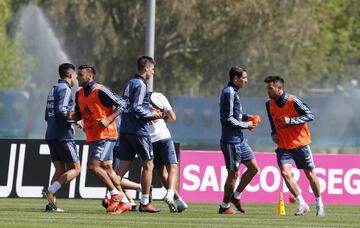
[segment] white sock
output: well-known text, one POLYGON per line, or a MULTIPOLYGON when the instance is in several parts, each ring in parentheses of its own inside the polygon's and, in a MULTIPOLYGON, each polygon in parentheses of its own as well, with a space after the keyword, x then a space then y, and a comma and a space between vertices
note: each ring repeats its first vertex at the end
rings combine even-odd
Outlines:
POLYGON ((320 207, 324 207, 321 196, 315 198, 316 202, 316 206, 320 207))
POLYGON ((225 203, 223 201, 220 205, 220 207, 225 209, 226 208, 230 208, 230 204, 229 203, 225 203))
POLYGON ((175 191, 173 190, 169 190, 171 189, 167 190, 167 193, 166 198, 170 199, 170 200, 174 199, 174 197, 175 191))
POLYGON ((61 184, 57 181, 56 181, 48 187, 48 191, 52 193, 54 193, 60 189, 61 188, 61 184))
POLYGON ((307 204, 301 194, 296 197, 296 201, 298 205, 307 205, 307 204))
POLYGON ((141 201, 140 201, 142 205, 146 205, 149 204, 149 194, 142 194, 141 199, 141 201))
POLYGON ((242 193, 237 191, 235 191, 234 194, 234 198, 238 200, 241 198, 242 193))
POLYGON ((110 194, 113 195, 118 195, 120 193, 115 187, 114 189, 110 190, 110 194))

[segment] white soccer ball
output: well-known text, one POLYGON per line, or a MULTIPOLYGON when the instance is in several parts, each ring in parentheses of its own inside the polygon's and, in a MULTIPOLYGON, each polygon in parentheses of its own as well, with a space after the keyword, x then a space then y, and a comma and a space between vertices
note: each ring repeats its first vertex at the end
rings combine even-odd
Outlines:
POLYGON ((167 109, 170 107, 166 107, 170 104, 169 103, 167 99, 162 93, 154 92, 150 94, 150 103, 154 108, 162 110, 167 109))

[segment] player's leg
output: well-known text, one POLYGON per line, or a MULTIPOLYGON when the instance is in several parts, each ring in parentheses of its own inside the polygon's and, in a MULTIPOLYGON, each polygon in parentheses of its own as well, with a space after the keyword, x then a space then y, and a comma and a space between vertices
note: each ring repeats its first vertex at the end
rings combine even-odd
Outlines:
POLYGON ((79 175, 81 170, 81 166, 80 164, 79 157, 75 142, 71 141, 67 142, 64 142, 64 152, 62 160, 62 162, 66 164, 66 171, 56 180, 62 185, 66 184, 68 183, 79 175))
POLYGON ((141 184, 139 183, 137 183, 125 178, 122 178, 121 181, 121 185, 123 189, 133 190, 140 191, 141 191, 141 184))
POLYGON ((108 140, 98 140, 100 141, 91 142, 89 147, 89 151, 90 157, 88 163, 88 168, 110 191, 111 197, 108 208, 107 207, 107 212, 114 212, 121 201, 122 195, 118 189, 114 185, 106 170, 103 167, 103 162, 111 160, 112 154, 113 145, 115 145, 115 142, 108 140))
POLYGON ((75 143, 73 142, 50 140, 52 141, 47 141, 50 151, 51 159, 55 168, 55 172, 51 180, 51 184, 48 188, 44 188, 42 191, 43 196, 47 198, 49 204, 45 209, 51 208, 56 211, 57 209, 55 198, 55 193, 62 187, 60 186, 66 182, 61 179, 59 183, 59 179, 65 172, 65 162, 72 162, 79 161, 78 153, 77 152, 75 143))
POLYGON ((151 141, 150 136, 137 136, 135 140, 136 144, 136 151, 139 156, 141 160, 142 171, 141 176, 141 181, 142 193, 139 210, 141 212, 149 212, 151 213, 160 212, 160 209, 155 208, 150 201, 150 191, 151 187, 153 170, 154 166, 153 161, 154 156, 153 155, 153 149, 151 141))
POLYGON ((280 168, 281 174, 284 180, 286 185, 291 193, 295 196, 296 200, 297 205, 298 203, 297 211, 295 212, 295 216, 300 216, 310 211, 310 209, 308 205, 305 201, 301 193, 300 187, 298 185, 294 179, 291 171, 292 167, 292 163, 295 161, 296 163, 296 149, 291 150, 279 149, 280 148, 276 149, 277 159, 278 164, 280 168))
POLYGON ((241 196, 243 191, 253 178, 258 172, 259 171, 259 167, 255 159, 254 153, 253 152, 251 148, 245 140, 240 144, 241 152, 241 159, 246 167, 246 171, 242 174, 240 182, 238 186, 231 199, 231 201, 236 207, 240 212, 245 213, 245 209, 242 207, 241 202, 241 196))
POLYGON ((154 169, 161 169, 160 175, 167 175, 162 178, 160 177, 164 183, 164 187, 166 188, 167 192, 163 200, 168 204, 170 212, 177 212, 177 208, 175 204, 174 197, 177 180, 178 172, 177 159, 174 144, 171 138, 167 138, 169 139, 164 139, 153 143, 154 157, 154 169), (162 168, 165 167, 166 171, 162 168))
POLYGON ((226 167, 228 172, 228 174, 224 187, 224 193, 223 200, 220 206, 218 213, 223 214, 234 214, 235 212, 230 206, 230 201, 234 192, 235 187, 238 176, 238 172, 241 160, 241 153, 240 148, 238 144, 226 143, 221 142, 221 149, 223 153, 226 167))
POLYGON ((324 206, 322 201, 320 189, 320 184, 314 170, 315 166, 313 159, 311 150, 309 145, 296 149, 299 151, 296 153, 295 160, 298 169, 303 169, 306 176, 309 181, 310 185, 315 197, 316 205, 316 215, 319 216, 325 216, 324 206))

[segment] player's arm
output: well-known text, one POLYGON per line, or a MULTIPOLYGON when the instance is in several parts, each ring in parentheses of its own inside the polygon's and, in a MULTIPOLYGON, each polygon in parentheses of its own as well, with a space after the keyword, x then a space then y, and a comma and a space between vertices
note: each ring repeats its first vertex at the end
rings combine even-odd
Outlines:
POLYGON ((222 104, 222 117, 225 122, 227 125, 237 129, 251 129, 253 126, 252 122, 240 121, 236 119, 233 115, 233 108, 235 97, 235 92, 233 91, 228 92, 230 93, 224 93, 222 104))
POLYGON ((77 93, 76 91, 75 100, 75 107, 74 111, 71 111, 67 112, 67 119, 70 120, 75 120, 73 121, 77 122, 82 119, 82 117, 79 105, 78 104, 79 90, 77 93))
POLYGON ((270 123, 271 129, 271 133, 272 141, 277 144, 278 144, 278 139, 276 130, 273 120, 272 116, 270 114, 270 103, 268 100, 266 103, 266 109, 268 118, 270 123))
POLYGON ((164 120, 168 122, 175 122, 176 120, 176 114, 167 98, 162 94, 160 92, 159 95, 162 99, 163 103, 163 108, 164 116, 165 114, 164 120))
POLYGON ((314 120, 314 116, 310 109, 303 101, 296 97, 295 96, 294 102, 294 106, 296 110, 299 114, 301 116, 290 118, 289 123, 291 125, 296 125, 305 123, 314 120))
POLYGON ((145 84, 141 83, 140 83, 136 85, 135 84, 133 90, 134 88, 133 96, 130 97, 130 102, 132 111, 134 111, 138 117, 147 120, 152 120, 160 118, 162 118, 162 113, 158 113, 154 110, 149 109, 151 108, 144 107, 143 102, 146 92, 146 88, 145 84))
POLYGON ((105 128, 111 124, 115 119, 116 117, 120 115, 122 111, 126 108, 126 101, 107 87, 103 86, 98 91, 98 96, 101 103, 103 105, 106 107, 111 107, 111 106, 115 107, 115 108, 112 114, 105 118, 100 119, 99 122, 100 125, 105 128))
POLYGON ((60 90, 58 94, 54 95, 57 96, 58 100, 57 106, 55 108, 55 113, 59 114, 64 117, 66 117, 69 110, 68 105, 69 107, 69 102, 71 98, 71 89, 66 87, 66 88, 60 90))

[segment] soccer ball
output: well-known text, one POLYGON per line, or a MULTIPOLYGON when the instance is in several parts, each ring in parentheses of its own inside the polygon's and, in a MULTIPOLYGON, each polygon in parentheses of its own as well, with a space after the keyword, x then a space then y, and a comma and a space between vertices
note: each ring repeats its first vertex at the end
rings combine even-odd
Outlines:
POLYGON ((296 201, 296 199, 294 195, 290 195, 289 198, 289 202, 291 203, 295 203, 296 201))
POLYGON ((156 92, 152 92, 150 96, 150 104, 156 109, 160 110, 162 113, 168 102, 166 98, 163 94, 156 92))

